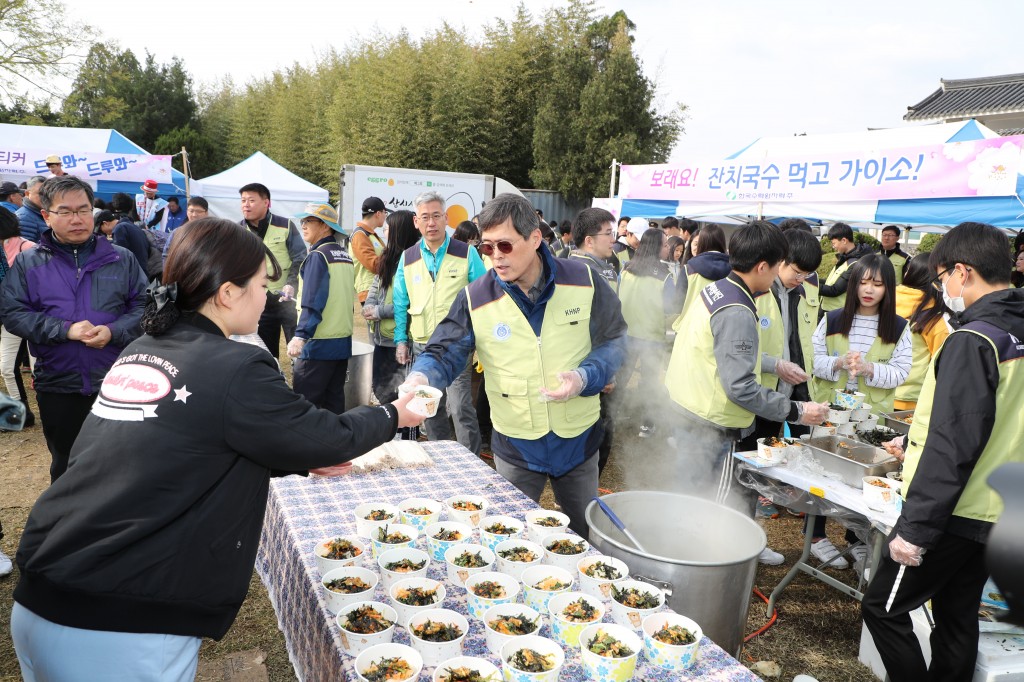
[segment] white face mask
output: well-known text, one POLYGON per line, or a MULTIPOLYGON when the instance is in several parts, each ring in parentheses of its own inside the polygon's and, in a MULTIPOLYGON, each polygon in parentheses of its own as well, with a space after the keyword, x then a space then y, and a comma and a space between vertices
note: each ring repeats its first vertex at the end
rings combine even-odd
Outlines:
POLYGON ((962 295, 963 291, 966 287, 965 283, 961 289, 960 296, 954 297, 949 294, 947 289, 948 279, 942 283, 942 291, 943 301, 950 311, 956 314, 963 313, 966 307, 964 299, 962 295))

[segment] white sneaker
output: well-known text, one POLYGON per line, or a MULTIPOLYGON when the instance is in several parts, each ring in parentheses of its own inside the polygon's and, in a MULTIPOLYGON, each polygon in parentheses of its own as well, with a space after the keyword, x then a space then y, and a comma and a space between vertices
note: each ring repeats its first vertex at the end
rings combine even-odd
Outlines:
POLYGON ((849 564, 845 557, 842 557, 837 549, 828 538, 823 538, 812 543, 810 550, 812 555, 824 564, 828 564, 829 567, 841 570, 848 569, 849 564))
POLYGON ((850 549, 850 554, 854 561, 854 567, 857 573, 862 576, 867 581, 870 576, 870 567, 867 565, 870 559, 868 547, 864 544, 860 543, 850 549))
POLYGON ((781 553, 776 552, 766 546, 765 548, 760 554, 758 559, 759 563, 771 566, 775 566, 783 564, 785 559, 781 553))
POLYGON ((13 569, 13 565, 11 559, 4 553, 0 550, 0 577, 5 577, 11 573, 13 569))

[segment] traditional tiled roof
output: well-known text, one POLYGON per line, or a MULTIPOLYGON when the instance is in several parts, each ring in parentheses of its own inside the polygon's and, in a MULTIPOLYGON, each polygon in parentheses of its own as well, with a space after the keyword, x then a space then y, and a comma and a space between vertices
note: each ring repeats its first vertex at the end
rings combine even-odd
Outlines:
POLYGON ((988 77, 956 80, 940 80, 941 87, 917 104, 909 107, 903 119, 909 121, 917 121, 956 118, 968 118, 996 114, 1024 112, 1024 73, 988 77))

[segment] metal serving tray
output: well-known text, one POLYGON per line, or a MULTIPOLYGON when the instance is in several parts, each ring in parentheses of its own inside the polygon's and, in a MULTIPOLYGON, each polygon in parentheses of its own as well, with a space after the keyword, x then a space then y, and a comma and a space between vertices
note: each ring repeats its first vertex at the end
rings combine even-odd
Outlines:
POLYGON ((914 410, 906 410, 904 411, 898 411, 890 413, 883 413, 882 416, 884 419, 885 426, 904 435, 908 435, 911 425, 897 419, 903 417, 913 416, 914 410))
POLYGON ((848 437, 834 435, 810 439, 804 443, 814 457, 826 471, 839 475, 845 484, 860 488, 865 476, 884 476, 887 472, 897 470, 900 465, 900 461, 884 450, 848 437))

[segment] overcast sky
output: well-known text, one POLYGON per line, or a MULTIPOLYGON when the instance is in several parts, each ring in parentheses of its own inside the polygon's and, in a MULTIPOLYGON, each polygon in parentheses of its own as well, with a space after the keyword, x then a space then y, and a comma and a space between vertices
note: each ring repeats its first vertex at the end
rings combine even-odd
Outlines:
MULTIPOLYGON (((904 112, 938 87, 939 80, 1024 72, 1024 62, 1015 49, 1024 20, 1024 3, 874 0, 852 3, 792 1, 597 0, 596 7, 608 14, 622 8, 637 26, 635 44, 648 76, 658 83, 659 103, 683 102, 690 108, 686 131, 673 152, 672 160, 723 157, 764 136, 854 131, 903 125, 904 112)), ((104 36, 142 55, 147 48, 162 62, 179 55, 199 85, 230 75, 238 85, 296 62, 311 63, 317 50, 332 46, 341 48, 355 40, 405 28, 416 38, 446 22, 479 37, 481 25, 514 15, 513 2, 490 0, 375 0, 371 2, 324 0, 285 2, 218 0, 183 0, 158 8, 140 5, 137 0, 71 0, 70 11, 100 28, 104 36)), ((552 0, 524 0, 535 15, 556 4, 552 0)))

